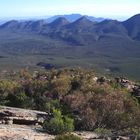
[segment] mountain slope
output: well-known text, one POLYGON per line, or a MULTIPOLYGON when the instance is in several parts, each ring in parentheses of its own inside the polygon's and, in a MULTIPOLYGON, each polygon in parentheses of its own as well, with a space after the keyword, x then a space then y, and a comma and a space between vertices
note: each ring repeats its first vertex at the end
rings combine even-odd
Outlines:
POLYGON ((49 24, 49 26, 52 26, 50 27, 55 28, 63 26, 69 24, 69 22, 66 18, 62 17, 60 17, 58 18, 49 24))
POLYGON ((134 39, 140 40, 140 14, 138 14, 134 16, 123 22, 123 24, 127 30, 129 35, 134 39))
POLYGON ((67 27, 72 29, 73 28, 87 28, 91 26, 93 26, 94 23, 85 16, 84 16, 80 18, 74 22, 68 25, 67 27))
POLYGON ((22 21, 22 22, 14 20, 10 20, 12 21, 9 21, 5 23, 0 26, 0 29, 6 30, 21 31, 38 31, 42 29, 42 27, 47 23, 43 20, 31 21, 22 21))
POLYGON ((77 45, 87 45, 91 44, 100 39, 104 37, 110 38, 111 37, 116 37, 129 38, 127 34, 127 30, 123 25, 122 23, 117 21, 111 20, 106 20, 99 23, 95 23, 88 19, 87 18, 85 15, 74 22, 70 23, 68 23, 68 21, 66 19, 62 18, 66 23, 64 26, 61 22, 61 26, 58 24, 54 24, 59 19, 49 24, 53 25, 53 24, 56 26, 51 26, 54 28, 49 28, 49 31, 47 27, 41 31, 41 34, 49 36, 53 38, 56 38, 61 39, 69 43, 71 43, 77 45))
POLYGON ((5 29, 8 28, 6 29, 10 28, 8 29, 13 28, 18 28, 18 25, 20 23, 16 20, 12 20, 10 21, 9 21, 5 23, 0 26, 1 29, 5 29))
MULTIPOLYGON (((95 40, 96 36, 93 31, 94 25, 95 24, 84 16, 72 23, 66 24, 68 25, 63 26, 60 28, 58 29, 57 27, 57 30, 53 30, 53 32, 51 32, 51 37, 56 38, 62 39, 63 40, 69 43, 77 45, 81 45, 88 44, 94 41, 91 40, 95 40)), ((49 32, 48 34, 50 34, 49 32)))

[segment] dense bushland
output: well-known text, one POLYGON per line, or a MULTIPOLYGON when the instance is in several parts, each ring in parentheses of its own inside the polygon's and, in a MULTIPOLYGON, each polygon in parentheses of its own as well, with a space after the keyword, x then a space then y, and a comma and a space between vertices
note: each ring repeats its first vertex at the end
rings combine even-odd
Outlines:
POLYGON ((44 123, 44 128, 49 132, 54 134, 58 134, 62 132, 69 131, 73 131, 75 126, 75 130, 94 130, 100 128, 104 128, 109 130, 118 131, 129 131, 133 133, 134 128, 139 133, 140 123, 140 105, 137 99, 131 95, 131 91, 127 90, 125 87, 121 87, 114 79, 104 81, 103 79, 97 80, 95 72, 91 70, 75 69, 62 69, 58 70, 54 70, 43 72, 35 72, 31 73, 26 70, 23 70, 16 74, 10 76, 6 79, 0 79, 0 104, 9 106, 40 110, 45 111, 51 114, 52 113, 54 114, 52 118, 44 123), (52 131, 52 127, 55 128, 52 131))

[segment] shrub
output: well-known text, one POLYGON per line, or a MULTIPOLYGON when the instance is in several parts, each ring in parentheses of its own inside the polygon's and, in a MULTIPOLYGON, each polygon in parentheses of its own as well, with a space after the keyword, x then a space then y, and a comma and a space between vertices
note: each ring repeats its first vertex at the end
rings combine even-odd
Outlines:
POLYGON ((54 117, 49 120, 49 121, 47 120, 44 122, 43 127, 46 131, 47 132, 51 134, 55 134, 55 135, 64 133, 65 132, 70 132, 74 130, 73 119, 70 118, 65 116, 63 117, 61 113, 61 111, 54 109, 53 111, 54 117))
POLYGON ((55 93, 59 93, 60 97, 61 95, 65 95, 70 91, 71 87, 70 80, 68 76, 64 76, 62 77, 61 77, 57 79, 52 80, 51 87, 52 92, 55 93))
POLYGON ((83 140, 81 138, 72 134, 64 134, 66 135, 61 135, 56 137, 54 140, 83 140))
POLYGON ((63 133, 64 129, 64 124, 63 119, 59 118, 55 117, 57 118, 52 118, 49 122, 47 121, 46 120, 43 126, 46 131, 51 134, 59 134, 63 133))
POLYGON ((28 96, 27 98, 27 96, 24 91, 23 93, 21 90, 21 92, 13 94, 9 94, 7 97, 7 101, 8 99, 9 101, 7 105, 11 106, 16 107, 28 108, 30 105, 30 100, 28 96))
POLYGON ((64 118, 64 128, 66 132, 72 132, 74 130, 74 126, 73 123, 74 125, 74 120, 66 116, 64 118))
POLYGON ((60 103, 59 100, 55 99, 57 100, 52 100, 45 102, 44 103, 41 107, 43 107, 43 109, 41 110, 48 112, 53 112, 51 111, 55 108, 56 109, 60 109, 61 105, 60 107, 60 103))

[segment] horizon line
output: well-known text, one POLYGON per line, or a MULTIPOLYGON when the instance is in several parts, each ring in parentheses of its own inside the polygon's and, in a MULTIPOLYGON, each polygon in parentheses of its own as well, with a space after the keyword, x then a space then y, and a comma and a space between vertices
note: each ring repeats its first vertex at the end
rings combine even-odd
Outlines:
POLYGON ((59 16, 74 15, 89 16, 97 18, 103 18, 110 19, 123 20, 121 21, 126 20, 132 17, 133 16, 140 14, 139 13, 132 15, 127 16, 129 15, 112 15, 106 16, 108 15, 104 16, 106 15, 102 16, 97 16, 85 14, 79 13, 71 13, 69 14, 58 14, 46 15, 42 15, 38 16, 40 15, 36 16, 6 16, 0 17, 0 20, 9 20, 7 19, 13 20, 18 19, 19 20, 23 20, 27 19, 28 20, 30 18, 38 19, 42 19, 46 18, 46 19, 50 18, 54 16, 59 16))

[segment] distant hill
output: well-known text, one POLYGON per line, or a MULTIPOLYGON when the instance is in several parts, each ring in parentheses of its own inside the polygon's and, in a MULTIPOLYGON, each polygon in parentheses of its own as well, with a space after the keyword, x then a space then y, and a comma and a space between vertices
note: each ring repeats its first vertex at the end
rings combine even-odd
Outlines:
MULTIPOLYGON (((73 22, 82 17, 83 15, 79 14, 71 14, 69 15, 56 15, 51 17, 47 19, 47 23, 48 21, 49 23, 55 20, 60 17, 66 18, 68 21, 73 22)), ((84 15, 86 17, 88 17, 86 18, 94 22, 100 22, 106 19, 101 17, 98 18, 91 16, 84 15)))

